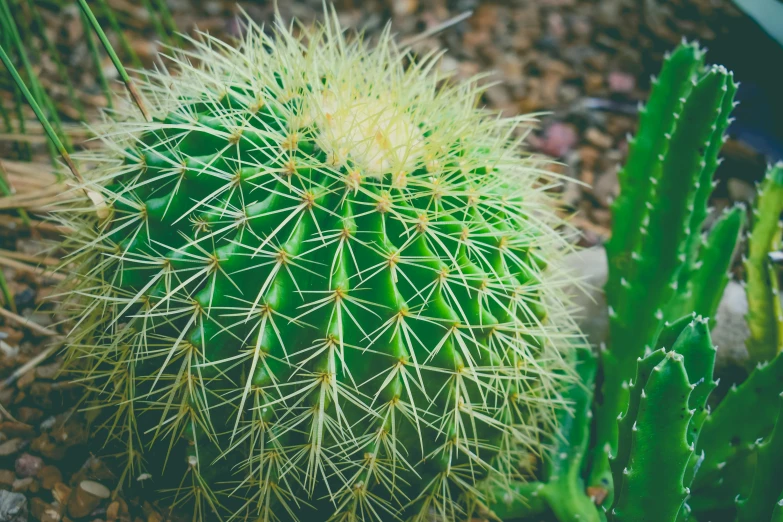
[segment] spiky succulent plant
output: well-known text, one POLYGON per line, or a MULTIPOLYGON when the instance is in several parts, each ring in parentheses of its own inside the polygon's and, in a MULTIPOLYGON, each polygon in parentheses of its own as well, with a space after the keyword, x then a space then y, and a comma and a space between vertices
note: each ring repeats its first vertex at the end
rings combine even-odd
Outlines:
POLYGON ((343 36, 333 16, 321 28, 295 33, 281 25, 270 36, 248 21, 243 41, 235 46, 207 36, 192 42, 194 50, 173 52, 176 73, 148 72, 140 90, 152 117, 148 122, 131 109, 108 115, 106 127, 96 130, 104 145, 80 157, 91 166, 88 190, 101 193, 107 208, 84 205, 59 214, 74 231, 66 243, 73 265, 70 306, 75 322, 68 346, 70 368, 89 384, 96 425, 110 431, 109 442, 127 459, 126 480, 149 477, 157 489, 171 491, 175 504, 192 503, 199 519, 297 520, 363 520, 422 519, 434 513, 453 521, 482 496, 485 484, 503 485, 520 476, 527 454, 540 454, 563 403, 560 392, 570 372, 564 354, 574 337, 568 304, 560 289, 569 279, 552 266, 568 245, 546 190, 555 182, 538 161, 520 153, 527 118, 499 118, 478 107, 479 86, 451 84, 436 72, 437 55, 416 61, 395 46, 388 30, 373 46, 343 36))

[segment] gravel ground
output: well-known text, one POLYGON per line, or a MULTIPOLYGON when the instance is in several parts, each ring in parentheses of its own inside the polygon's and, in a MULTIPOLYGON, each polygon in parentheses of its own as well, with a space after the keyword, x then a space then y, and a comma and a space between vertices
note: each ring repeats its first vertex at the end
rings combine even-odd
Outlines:
MULTIPOLYGON (((383 2, 338 2, 338 14, 344 26, 364 30, 370 39, 390 21, 401 42, 421 54, 440 48, 448 51, 439 66, 463 79, 489 71, 483 103, 507 115, 542 112, 540 126, 529 140, 530 151, 558 158, 551 168, 568 177, 562 200, 583 233, 582 245, 598 245, 608 237, 611 217, 608 206, 617 191, 616 169, 627 153, 627 134, 635 130, 637 103, 646 98, 651 74, 657 71, 664 52, 674 46, 683 36, 715 46, 717 56, 707 55, 712 61, 731 56, 723 43, 742 34, 746 45, 766 45, 763 36, 725 0, 678 0, 667 2, 619 0, 518 0, 502 2, 398 0, 383 2), (473 13, 466 19, 435 33, 437 27, 469 10, 473 13)), ((47 300, 60 277, 45 270, 57 263, 58 251, 45 249, 63 231, 34 219, 30 229, 12 211, 0 212, 0 261, 15 302, 0 310, 0 378, 7 379, 0 387, 0 522, 34 520, 52 522, 63 520, 157 522, 165 517, 141 497, 110 494, 120 481, 112 467, 99 458, 100 448, 88 442, 84 416, 77 407, 81 393, 77 386, 58 378, 60 362, 54 354, 27 372, 24 365, 53 351, 66 328, 58 322, 53 303, 47 300)), ((719 173, 720 183, 713 204, 716 210, 753 197, 753 181, 761 178, 766 157, 780 154, 779 148, 759 146, 758 134, 774 137, 774 132, 753 123, 752 113, 725 149, 727 159, 719 173)), ((73 79, 91 115, 105 102, 91 69, 76 9, 68 7, 44 12, 51 38, 68 51, 69 67, 79 72, 73 79)), ((230 36, 241 32, 234 6, 227 2, 169 1, 179 27, 230 36)), ((0 157, 8 178, 20 195, 56 183, 42 161, 31 171, 30 166, 16 161, 19 137, 1 136, 0 157)), ((126 0, 110 0, 134 47, 148 65, 159 47, 150 41, 146 12, 126 0)), ((290 3, 279 1, 282 17, 296 16, 307 23, 322 14, 320 1, 290 3)), ((269 4, 241 3, 249 16, 258 21, 272 21, 275 9, 269 4)), ((51 76, 52 65, 44 61, 39 65, 44 84, 62 101, 62 89, 51 76)), ((44 150, 34 130, 26 141, 37 151, 44 150)), ((64 118, 74 117, 73 109, 60 102, 64 118)), ((764 92, 763 82, 754 84, 764 92)))

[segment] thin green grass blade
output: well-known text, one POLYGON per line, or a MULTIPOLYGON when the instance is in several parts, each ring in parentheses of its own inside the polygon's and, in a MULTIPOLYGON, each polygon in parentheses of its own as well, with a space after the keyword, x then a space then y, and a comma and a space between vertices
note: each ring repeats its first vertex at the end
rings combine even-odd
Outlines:
POLYGON ((57 150, 73 174, 80 183, 84 183, 84 180, 72 160, 67 150, 41 109, 34 96, 27 87, 20 76, 17 70, 4 48, 0 45, 0 59, 8 70, 17 86, 21 91, 43 127, 51 143, 57 150))
MULTIPOLYGON (((54 106, 51 100, 41 86, 29 60, 26 50, 21 38, 18 28, 10 10, 7 0, 0 0, 0 22, 2 25, 4 33, 8 34, 10 38, 10 46, 15 47, 21 61, 26 74, 29 79, 35 101, 40 111, 40 106, 44 106, 48 112, 51 120, 50 127, 56 130, 59 135, 58 142, 64 145, 65 150, 71 150, 72 146, 67 136, 62 130, 60 119, 54 106)), ((50 148, 50 152, 53 161, 58 152, 50 148)), ((9 58, 9 63, 12 63, 9 58)))
POLYGON ((48 37, 45 30, 45 23, 42 18, 38 9, 33 0, 27 0, 27 4, 32 17, 32 21, 46 49, 49 56, 54 63, 57 71, 58 76, 66 88, 69 100, 78 113, 80 119, 84 121, 86 117, 83 105, 77 96, 72 82, 63 64, 60 53, 48 37))
POLYGON ((4 104, 2 99, 0 99, 0 120, 1 118, 5 127, 5 131, 8 133, 13 133, 13 125, 8 111, 4 104))
POLYGON ((113 108, 113 95, 110 87, 102 67, 100 55, 92 34, 89 21, 83 10, 79 12, 85 33, 85 38, 89 52, 93 61, 101 88, 107 101, 107 108, 113 108))
POLYGON ((171 41, 165 27, 164 26, 160 14, 150 0, 142 0, 145 7, 149 14, 150 19, 155 31, 159 36, 163 43, 169 46, 171 45, 171 41))
POLYGON ((135 68, 141 69, 143 66, 138 56, 130 45, 130 44, 121 28, 113 11, 107 4, 105 0, 97 0, 102 13, 106 18, 113 31, 117 36, 123 51, 135 68))
POLYGON ((2 293, 5 301, 10 310, 14 313, 17 313, 15 302, 13 297, 4 274, 2 270, 0 270, 0 290, 2 293))
POLYGON ((165 0, 155 0, 155 7, 168 31, 171 39, 175 46, 181 46, 182 42, 182 39, 179 33, 179 30, 176 24, 165 0))
POLYGON ((29 13, 24 7, 23 0, 9 0, 9 13, 12 7, 19 13, 17 27, 21 29, 20 34, 21 40, 24 45, 25 49, 29 51, 28 55, 32 57, 34 61, 39 59, 41 55, 40 50, 33 44, 32 37, 34 31, 31 26, 29 13))
MULTIPOLYGON (((7 178, 7 174, 1 162, 0 163, 0 191, 6 196, 12 196, 14 192, 7 178)), ((17 209, 17 210, 24 224, 30 229, 32 225, 29 216, 26 210, 22 208, 17 209)))
POLYGON ((87 0, 78 0, 80 6, 99 38, 114 65, 133 100, 147 121, 152 121, 143 101, 134 84, 117 55, 103 30, 86 1, 87 0))
MULTIPOLYGON (((23 109, 23 101, 21 93, 17 88, 12 87, 13 105, 13 112, 17 120, 17 131, 22 135, 26 134, 26 127, 23 109)), ((6 29, 6 23, 5 18, 0 11, 0 28, 3 29, 0 33, 2 37, 2 45, 6 48, 10 48, 12 44, 10 31, 6 29)), ((29 143, 23 142, 16 144, 18 153, 21 159, 26 160, 31 157, 31 151, 29 143)), ((13 132, 13 128, 12 130, 8 132, 13 132)))

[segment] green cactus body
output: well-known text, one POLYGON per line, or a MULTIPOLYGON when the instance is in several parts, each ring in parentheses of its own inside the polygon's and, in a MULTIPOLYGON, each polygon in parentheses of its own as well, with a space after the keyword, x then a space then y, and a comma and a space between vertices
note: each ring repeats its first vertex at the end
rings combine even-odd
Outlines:
POLYGON ((674 321, 666 321, 657 339, 656 346, 656 350, 663 348, 668 351, 672 350, 680 335, 686 327, 692 324, 696 314, 695 313, 688 315, 686 315, 674 321))
POLYGON ((574 412, 564 411, 559 417, 559 428, 560 436, 548 457, 545 464, 546 483, 538 494, 543 497, 559 521, 578 520, 582 522, 597 522, 601 520, 593 500, 586 495, 583 477, 583 462, 589 444, 592 413, 591 409, 597 362, 589 348, 578 349, 578 354, 576 363, 579 382, 572 384, 565 395, 565 399, 571 404, 574 412))
POLYGON ((757 462, 750 494, 737 502, 737 522, 750 522, 770 520, 783 490, 783 448, 783 395, 777 399, 780 405, 775 426, 768 438, 759 445, 757 462))
POLYGON ((613 484, 615 484, 615 495, 619 498, 623 484, 623 472, 628 468, 634 431, 632 430, 636 424, 643 390, 653 369, 664 360, 667 352, 663 349, 659 349, 638 360, 637 365, 636 377, 629 385, 629 398, 627 410, 618 419, 618 437, 617 452, 612 456, 611 461, 613 477, 613 484))
POLYGON ((783 162, 769 168, 765 178, 760 187, 758 197, 753 210, 753 220, 751 233, 748 241, 749 249, 745 263, 748 310, 747 319, 750 335, 746 343, 752 363, 767 362, 783 349, 783 312, 777 294, 777 277, 768 257, 768 253, 781 248, 781 233, 780 216, 783 211, 783 162))
MULTIPOLYGON (((754 468, 745 463, 755 448, 758 440, 768 437, 772 430, 779 408, 779 394, 783 392, 783 357, 779 355, 772 361, 755 369, 741 386, 733 387, 711 414, 704 420, 696 448, 697 454, 703 453, 705 457, 695 478, 693 486, 694 506, 698 505, 707 507, 717 505, 711 500, 713 488, 719 488, 724 482, 730 482, 738 476, 744 476, 743 482, 751 481, 747 474, 754 468)), ((718 500, 733 502, 733 496, 721 493, 718 500)))
POLYGON ((717 66, 701 72, 703 53, 694 45, 681 45, 666 61, 641 118, 639 132, 632 142, 628 160, 620 176, 621 194, 613 205, 614 227, 612 238, 606 245, 609 267, 609 276, 606 286, 610 325, 610 347, 603 355, 604 376, 603 401, 598 410, 596 453, 590 479, 590 486, 605 488, 611 494, 612 485, 608 457, 617 450, 617 415, 627 410, 628 383, 633 376, 637 358, 655 346, 664 322, 667 304, 676 296, 678 278, 691 253, 686 247, 695 226, 695 205, 702 206, 705 199, 702 181, 714 168, 727 116, 724 112, 733 106, 734 84, 726 70, 717 66))
MULTIPOLYGON (((716 349, 713 345, 710 336, 707 318, 696 317, 690 325, 684 329, 673 346, 673 350, 684 356, 684 362, 689 381, 693 387, 689 400, 689 408, 693 413, 688 429, 687 443, 695 449, 703 424, 709 413, 707 402, 710 395, 717 385, 713 378, 716 355, 716 349)), ((685 487, 690 487, 703 457, 694 452, 689 461, 683 481, 685 487)))
MULTIPOLYGON (((628 300, 628 291, 623 287, 629 284, 629 276, 634 270, 634 255, 642 240, 640 231, 648 213, 645 203, 649 201, 654 179, 656 184, 662 173, 661 162, 682 111, 683 101, 692 89, 691 79, 702 63, 702 54, 696 46, 682 46, 666 59, 646 106, 640 114, 639 132, 629 143, 629 155, 626 165, 618 173, 621 191, 612 206, 613 218, 613 233, 606 246, 609 269, 605 290, 609 312, 611 343, 622 346, 623 350, 608 350, 601 355, 605 376, 603 401, 597 412, 597 427, 596 452, 590 478, 590 486, 612 490, 609 456, 616 453, 617 437, 617 415, 626 410, 628 381, 632 378, 636 360, 644 351, 644 345, 651 335, 644 339, 644 330, 637 327, 636 338, 629 344, 622 332, 614 333, 618 328, 617 317, 623 300, 628 300)), ((647 311, 636 310, 634 316, 645 316, 647 311)), ((631 330, 630 326, 623 330, 631 330)))
POLYGON ((544 484, 538 481, 530 482, 522 482, 516 481, 498 491, 490 498, 488 505, 482 514, 493 520, 511 520, 538 516, 546 512, 549 508, 548 503, 541 494, 544 484))
POLYGON ((783 522, 783 493, 781 493, 780 498, 774 507, 771 519, 771 522, 783 522))
MULTIPOLYGON (((694 451, 700 428, 707 414, 706 401, 715 386, 712 376, 716 351, 711 342, 707 319, 692 316, 667 325, 659 339, 672 346, 668 356, 664 348, 659 349, 638 360, 636 375, 629 387, 629 401, 627 410, 618 421, 618 451, 611 459, 616 507, 636 505, 638 492, 626 490, 630 485, 629 470, 637 469, 637 474, 655 473, 656 463, 638 459, 634 454, 650 451, 647 445, 670 444, 676 450, 681 449, 677 443, 680 438, 679 423, 643 424, 641 409, 644 400, 653 390, 648 387, 648 382, 659 366, 668 358, 681 358, 689 386, 686 407, 680 410, 689 420, 685 440, 688 451, 684 453, 676 451, 661 466, 667 465, 672 473, 677 474, 679 469, 685 470, 675 480, 687 492, 701 459, 694 451), (643 437, 638 433, 643 429, 647 434, 643 437), (677 460, 678 455, 683 458, 683 463, 677 460)), ((677 515, 677 520, 687 520, 689 509, 683 502, 685 497, 674 493, 677 484, 667 484, 650 489, 651 496, 654 491, 661 491, 659 510, 677 515)), ((675 391, 681 383, 676 379, 667 384, 675 391)), ((669 405, 673 408, 680 404, 681 400, 669 405)), ((660 520, 674 520, 669 517, 660 520)))
POLYGON ((783 495, 781 495, 780 499, 775 507, 775 509, 772 513, 772 517, 769 522, 783 522, 783 495))
MULTIPOLYGON (((698 315, 708 317, 713 321, 725 289, 728 284, 732 258, 740 237, 745 221, 745 209, 739 206, 725 212, 710 231, 697 259, 690 276, 687 303, 680 312, 684 313, 691 310, 698 315)), ((677 314, 669 307, 668 313, 675 318, 677 314)), ((680 299, 675 299, 674 303, 681 303, 680 299)))
POLYGON ((713 317, 716 309, 708 306, 717 305, 728 281, 728 271, 740 230, 733 227, 741 223, 741 209, 737 208, 716 223, 706 243, 702 241, 701 231, 708 214, 708 201, 713 189, 713 176, 720 162, 719 153, 726 138, 725 134, 730 122, 730 116, 735 104, 734 98, 739 85, 733 81, 733 73, 727 72, 726 90, 719 109, 713 120, 714 124, 700 165, 701 170, 698 176, 697 187, 692 204, 684 246, 685 261, 678 274, 675 295, 664 311, 668 317, 679 317, 692 312, 707 317, 713 317), (717 285, 714 279, 715 274, 725 274, 717 285), (709 285, 703 279, 709 279, 709 285))
POLYGON ((743 451, 741 454, 727 461, 721 469, 718 477, 713 476, 714 481, 705 486, 697 473, 690 495, 687 501, 688 505, 696 520, 708 520, 717 513, 723 514, 732 522, 736 513, 736 500, 749 494, 756 465, 756 453, 752 451, 743 451))
POLYGON ((213 39, 195 43, 197 67, 186 54, 174 56, 181 74, 152 73, 142 90, 155 121, 118 117, 103 133, 105 148, 81 157, 94 164, 93 185, 113 207, 112 217, 97 223, 89 207, 68 223, 77 231, 68 241, 78 268, 71 305, 77 324, 70 339, 71 369, 90 382, 111 442, 128 450, 128 479, 147 471, 158 488, 176 490, 176 503, 194 501, 201 518, 230 516, 255 520, 387 520, 391 517, 423 519, 436 512, 449 521, 465 516, 463 498, 483 498, 484 484, 511 489, 526 454, 542 454, 547 433, 553 430, 563 388, 572 378, 563 354, 574 333, 568 306, 560 288, 569 278, 552 267, 566 246, 534 160, 520 157, 513 133, 525 118, 498 119, 475 107, 476 87, 439 85, 431 59, 406 68, 387 32, 372 50, 360 42, 347 42, 331 18, 323 29, 298 39, 281 26, 271 38, 250 23, 244 43, 235 49, 213 39))
POLYGON ((640 398, 635 424, 632 428, 630 451, 628 455, 628 466, 624 469, 615 493, 615 502, 609 513, 609 520, 617 522, 675 521, 687 494, 687 490, 683 485, 683 477, 687 463, 694 450, 687 442, 687 434, 692 412, 688 407, 692 386, 689 382, 682 355, 670 351, 652 370, 640 398))

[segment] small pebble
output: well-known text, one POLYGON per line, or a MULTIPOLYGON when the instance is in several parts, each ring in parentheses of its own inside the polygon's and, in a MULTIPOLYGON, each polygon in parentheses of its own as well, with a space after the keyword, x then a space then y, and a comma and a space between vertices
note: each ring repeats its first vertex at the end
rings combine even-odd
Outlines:
POLYGON ((26 445, 26 441, 20 438, 14 438, 0 444, 0 457, 13 455, 22 449, 26 445))
POLYGON ((120 503, 117 501, 112 501, 108 506, 106 512, 106 518, 107 522, 116 522, 119 517, 120 507, 120 503))
POLYGON ((37 477, 41 482, 43 489, 52 490, 57 483, 62 481, 62 474, 58 468, 54 466, 48 465, 42 468, 37 475, 37 477))
POLYGON ((594 145, 599 148, 603 149, 607 149, 611 147, 613 143, 612 137, 593 127, 590 127, 585 133, 585 138, 590 144, 594 145))
POLYGON ((587 190, 588 192, 592 192, 592 187, 594 184, 595 178, 594 171, 586 169, 582 169, 579 176, 581 181, 587 185, 587 187, 583 187, 583 190, 587 190))
POLYGON ((24 453, 16 460, 15 467, 16 474, 20 477, 24 478, 27 477, 35 477, 40 472, 44 465, 43 460, 39 457, 32 455, 28 453, 24 453))
POLYGON ((68 486, 61 482, 57 482, 52 491, 52 496, 59 504, 64 505, 67 501, 71 493, 72 489, 68 486))
POLYGON ((3 490, 0 493, 0 522, 28 522, 28 513, 27 500, 23 494, 10 492, 3 490))
POLYGON ((13 492, 20 492, 22 493, 27 492, 31 485, 35 479, 30 477, 23 478, 17 479, 13 482, 12 487, 13 492))
POLYGON ((18 345, 20 341, 24 338, 24 333, 20 329, 16 329, 9 326, 1 326, 0 330, 5 336, 3 340, 8 344, 13 346, 18 345))
POLYGON ((18 420, 27 424, 34 424, 43 418, 44 413, 40 409, 23 406, 17 409, 16 417, 18 420))
POLYGON ((579 148, 579 154, 581 165, 583 169, 593 170, 600 156, 599 151, 594 147, 590 145, 584 145, 579 148))
POLYGON ((612 168, 597 177, 596 182, 593 189, 593 193, 595 198, 601 206, 608 208, 611 203, 617 196, 619 192, 619 184, 616 169, 612 168))
POLYGON ((755 189, 750 183, 738 178, 730 178, 727 183, 727 187, 730 199, 735 202, 751 202, 755 197, 755 189))
POLYGON ((0 487, 4 486, 11 487, 16 479, 15 473, 10 470, 1 469, 0 472, 0 487))
POLYGON ((614 71, 608 74, 607 82, 611 91, 615 93, 627 94, 633 91, 636 86, 636 78, 632 75, 627 73, 616 71, 614 71))
POLYGON ((39 453, 48 459, 59 460, 64 457, 66 448, 60 445, 56 444, 55 440, 50 436, 44 433, 43 433, 31 442, 31 449, 39 453))
POLYGON ((607 228, 611 226, 611 213, 608 209, 600 208, 593 208, 591 214, 593 220, 598 224, 607 228))
POLYGON ((37 496, 31 499, 30 511, 34 519, 41 519, 44 513, 47 508, 52 507, 47 502, 37 496))
POLYGON ((35 371, 28 371, 20 377, 17 381, 16 385, 19 390, 23 390, 31 385, 35 379, 35 371))
POLYGON ((36 291, 28 286, 23 289, 15 294, 14 299, 16 306, 18 310, 23 310, 27 308, 32 308, 36 303, 36 291))
POLYGON ((578 139, 578 135, 576 129, 571 125, 559 122, 555 122, 547 128, 539 145, 539 149, 546 154, 555 157, 562 157, 575 145, 578 139))
POLYGON ((51 364, 39 366, 36 369, 36 376, 41 379, 51 380, 55 378, 60 370, 62 366, 62 362, 58 361, 51 364))
POLYGON ((400 17, 409 16, 415 12, 418 6, 418 0, 395 0, 392 4, 392 10, 395 16, 400 17))

